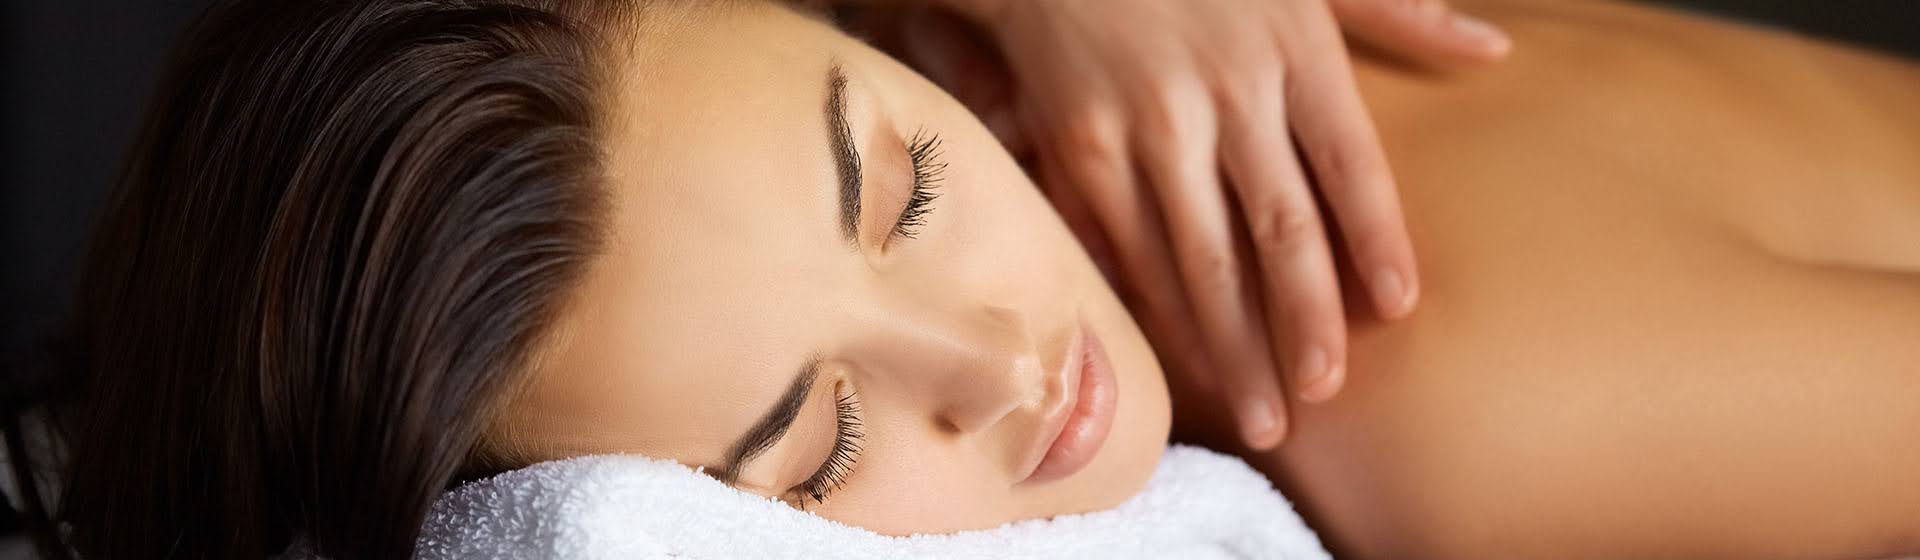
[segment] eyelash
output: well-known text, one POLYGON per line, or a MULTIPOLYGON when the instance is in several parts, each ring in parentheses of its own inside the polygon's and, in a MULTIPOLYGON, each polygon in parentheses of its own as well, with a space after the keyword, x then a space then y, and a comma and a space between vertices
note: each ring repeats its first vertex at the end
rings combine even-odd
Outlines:
POLYGON ((864 430, 860 418, 860 405, 854 394, 850 392, 836 400, 836 436, 833 448, 819 469, 809 479, 792 489, 795 502, 804 509, 806 502, 822 503, 829 494, 842 485, 854 466, 864 438, 864 430))
POLYGON ((915 238, 926 223, 926 217, 932 210, 932 204, 940 195, 934 191, 943 178, 947 165, 943 160, 944 153, 941 149, 941 140, 938 134, 921 130, 914 133, 907 142, 907 152, 913 167, 913 185, 908 201, 893 229, 892 235, 897 238, 915 238))

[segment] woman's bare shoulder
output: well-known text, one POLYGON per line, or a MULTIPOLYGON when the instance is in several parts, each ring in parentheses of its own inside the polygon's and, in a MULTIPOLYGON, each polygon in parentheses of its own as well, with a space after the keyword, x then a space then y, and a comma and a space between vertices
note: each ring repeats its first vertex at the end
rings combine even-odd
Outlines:
POLYGON ((1700 234, 1750 239, 1767 253, 1794 260, 1920 272, 1920 244, 1898 242, 1920 234, 1920 131, 1920 68, 1920 64, 1779 32, 1618 2, 1518 2, 1484 1, 1490 17, 1511 29, 1516 45, 1512 60, 1498 66, 1442 74, 1413 71, 1371 58, 1358 62, 1358 73, 1417 230, 1422 221, 1449 224, 1427 234, 1438 252, 1468 246, 1447 237, 1488 229, 1482 222, 1503 215, 1525 220, 1562 211, 1539 203, 1560 202, 1582 216, 1612 212, 1622 220, 1696 229, 1714 223, 1724 230, 1700 234), (1461 199, 1483 205, 1461 208, 1461 199))
MULTIPOLYGON (((1355 314, 1349 387, 1331 402, 1293 407, 1293 433, 1279 452, 1249 458, 1278 481, 1343 557, 1867 557, 1920 549, 1920 404, 1920 255, 1908 240, 1920 238, 1920 124, 1897 106, 1920 106, 1920 72, 1904 62, 1791 36, 1645 8, 1602 2, 1485 2, 1484 12, 1514 32, 1514 60, 1482 71, 1435 76, 1362 61, 1361 80, 1398 179, 1422 268, 1423 304, 1414 317, 1386 325, 1355 314)), ((1175 402, 1189 433, 1204 434, 1205 407, 1175 402)))
POLYGON ((1412 69, 1371 52, 1359 56, 1355 67, 1374 110, 1389 113, 1421 112, 1430 107, 1473 101, 1523 116, 1528 109, 1558 108, 1564 101, 1592 99, 1630 106, 1655 100, 1678 106, 1720 105, 1723 111, 1778 118, 1765 110, 1823 104, 1877 114, 1875 120, 1920 136, 1920 113, 1904 109, 1920 104, 1920 61, 1710 16, 1615 0, 1550 1, 1520 0, 1481 0, 1459 2, 1506 28, 1516 42, 1511 59, 1504 64, 1440 71, 1412 69))

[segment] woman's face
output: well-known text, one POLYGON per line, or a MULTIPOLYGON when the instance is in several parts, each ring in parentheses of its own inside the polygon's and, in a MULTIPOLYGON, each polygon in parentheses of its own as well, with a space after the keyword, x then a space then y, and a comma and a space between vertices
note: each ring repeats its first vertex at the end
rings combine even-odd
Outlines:
POLYGON ((1160 370, 1144 339, 1089 259, 1008 154, 964 108, 914 72, 823 24, 767 2, 652 15, 623 71, 608 141, 612 191, 611 236, 527 382, 496 423, 495 437, 520 459, 541 460, 607 452, 674 458, 756 493, 785 499, 838 521, 888 534, 951 532, 1115 506, 1142 488, 1164 448, 1170 414, 1160 370))

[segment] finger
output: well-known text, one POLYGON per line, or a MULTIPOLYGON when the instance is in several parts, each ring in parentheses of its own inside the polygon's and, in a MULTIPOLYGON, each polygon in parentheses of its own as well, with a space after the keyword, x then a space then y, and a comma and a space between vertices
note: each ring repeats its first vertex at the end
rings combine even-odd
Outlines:
POLYGON ((1297 58, 1285 101, 1293 118, 1292 127, 1311 167, 1318 191, 1329 206, 1344 238, 1347 254, 1370 292, 1376 313, 1385 318, 1400 318, 1411 312, 1418 298, 1418 282, 1415 259, 1393 177, 1372 121, 1355 86, 1345 52, 1330 48, 1318 56, 1297 58))
POLYGON ((1235 240, 1218 171, 1217 142, 1213 100, 1198 80, 1163 80, 1145 115, 1140 119, 1138 157, 1155 192, 1169 235, 1189 307, 1193 310, 1201 338, 1218 369, 1207 374, 1222 378, 1244 442, 1255 450, 1271 449, 1285 436, 1276 417, 1284 415, 1285 403, 1264 326, 1253 319, 1257 310, 1245 296, 1242 265, 1234 248, 1235 240))
POLYGON ((1467 62, 1491 62, 1505 57, 1511 50, 1511 40, 1503 31, 1488 22, 1453 9, 1443 0, 1331 0, 1330 6, 1341 27, 1360 41, 1394 55, 1424 64, 1437 66, 1467 62))
POLYGON ((1346 332, 1340 290, 1328 242, 1304 173, 1293 156, 1293 143, 1282 127, 1273 125, 1284 120, 1285 107, 1278 95, 1261 100, 1250 99, 1237 104, 1223 126, 1221 157, 1238 195, 1253 250, 1262 271, 1266 318, 1276 359, 1288 365, 1286 376, 1291 392, 1305 402, 1318 402, 1331 397, 1343 385, 1346 332))

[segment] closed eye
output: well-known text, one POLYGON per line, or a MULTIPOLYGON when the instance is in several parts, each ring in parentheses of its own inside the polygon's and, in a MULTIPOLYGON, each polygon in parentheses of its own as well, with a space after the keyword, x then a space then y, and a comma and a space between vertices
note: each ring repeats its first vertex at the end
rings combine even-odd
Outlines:
POLYGON ((803 509, 808 501, 821 503, 845 482, 858 458, 864 439, 864 429, 860 417, 860 407, 856 395, 850 391, 837 397, 835 404, 835 440, 831 451, 816 472, 805 481, 789 490, 790 499, 803 509))
POLYGON ((906 204, 900 213, 890 235, 890 239, 910 239, 918 236, 933 208, 932 203, 941 196, 936 190, 943 179, 947 164, 944 159, 939 135, 920 130, 914 133, 907 142, 907 151, 913 170, 912 188, 906 204))

